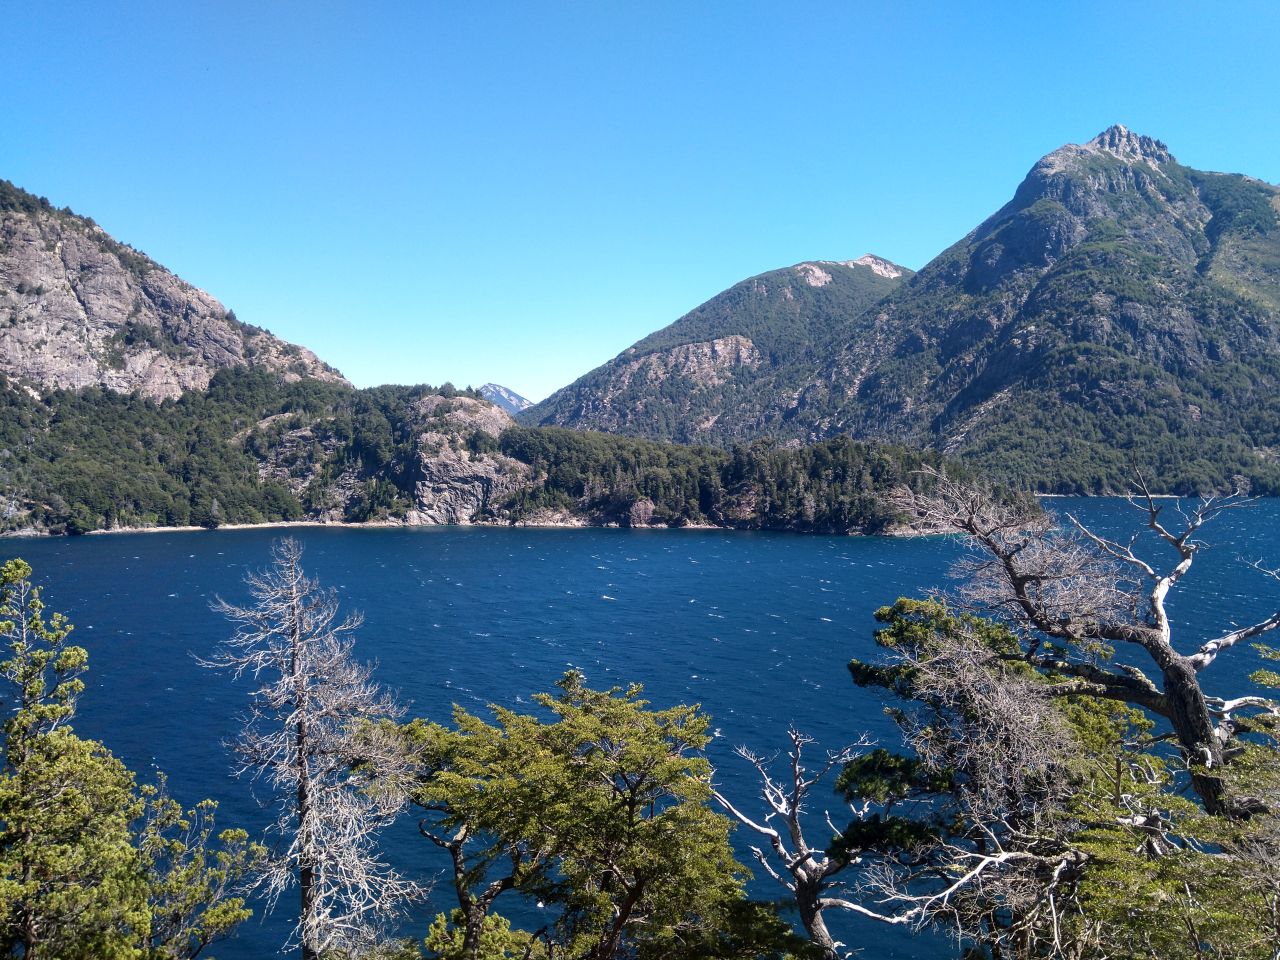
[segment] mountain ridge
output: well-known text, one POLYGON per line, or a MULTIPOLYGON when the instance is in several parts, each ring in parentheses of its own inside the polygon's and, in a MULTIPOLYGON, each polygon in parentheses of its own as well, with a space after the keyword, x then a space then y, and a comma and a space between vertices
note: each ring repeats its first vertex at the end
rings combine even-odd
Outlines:
MULTIPOLYGON (((627 361, 627 351, 522 416, 574 426, 731 444, 767 437, 786 443, 808 443, 839 435, 931 447, 963 457, 999 478, 1049 492, 1097 493, 1123 491, 1134 467, 1163 474, 1168 490, 1203 491, 1228 487, 1237 472, 1272 490, 1279 483, 1280 411, 1274 398, 1280 390, 1280 188, 1242 175, 1199 171, 1180 165, 1164 143, 1116 124, 1085 143, 1060 146, 1035 162, 1008 202, 945 251, 871 303, 833 312, 749 389, 703 393, 674 412, 667 385, 651 377, 648 392, 632 389, 626 397, 644 420, 608 416, 609 375, 627 361)), ((666 327, 630 349, 664 339, 666 327)))
POLYGON ((615 358, 520 414, 519 422, 549 426, 578 426, 695 443, 718 441, 714 418, 699 421, 690 415, 698 406, 729 407, 767 382, 774 370, 806 351, 818 330, 883 298, 912 271, 869 253, 850 261, 806 261, 753 276, 727 289, 665 327, 634 343, 615 358))
POLYGON ((517 414, 533 405, 531 401, 507 387, 490 382, 481 386, 478 391, 483 397, 496 405, 511 415, 517 414))

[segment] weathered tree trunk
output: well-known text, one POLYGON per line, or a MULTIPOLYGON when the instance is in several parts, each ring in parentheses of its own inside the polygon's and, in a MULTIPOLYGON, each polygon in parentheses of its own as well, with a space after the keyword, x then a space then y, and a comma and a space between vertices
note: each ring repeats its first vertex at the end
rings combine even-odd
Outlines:
POLYGON ((463 904, 464 926, 463 957, 467 960, 479 960, 482 933, 489 905, 473 898, 469 903, 463 904))
POLYGON ((299 851, 300 923, 302 955, 303 960, 319 960, 320 952, 316 942, 313 915, 316 908, 314 852, 311 835, 311 802, 309 777, 307 732, 305 707, 306 690, 301 661, 301 637, 302 599, 295 587, 291 600, 292 627, 291 632, 292 654, 291 663, 295 705, 299 710, 296 732, 295 748, 297 753, 297 811, 299 827, 299 851))
POLYGON ((1191 777, 1193 787, 1210 814, 1219 815, 1228 812, 1222 779, 1215 773, 1222 764, 1222 745, 1218 737, 1197 675, 1187 658, 1175 655, 1161 666, 1170 720, 1187 763, 1197 770, 1191 777))
MULTIPOLYGON (((310 801, 308 782, 304 774, 299 780, 298 793, 298 811, 300 830, 299 844, 302 857, 299 868, 301 935, 303 960, 319 960, 320 954, 314 942, 315 931, 311 919, 315 910, 315 867, 311 857, 311 844, 309 835, 310 801)), ((300 755, 305 744, 306 730, 304 722, 299 722, 297 736, 300 755)), ((299 764, 305 768, 305 755, 299 764)))
POLYGON ((819 903, 820 892, 809 884, 797 883, 796 890, 796 900, 801 922, 810 941, 821 950, 824 960, 842 960, 835 942, 828 930, 822 916, 822 909, 819 903))

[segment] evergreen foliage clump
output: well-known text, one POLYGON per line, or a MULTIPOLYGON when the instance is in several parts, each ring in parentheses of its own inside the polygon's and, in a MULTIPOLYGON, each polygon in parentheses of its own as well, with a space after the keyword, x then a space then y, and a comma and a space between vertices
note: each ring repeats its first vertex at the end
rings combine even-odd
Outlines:
POLYGON ((68 642, 71 627, 59 613, 46 616, 39 589, 31 584, 31 568, 19 559, 0 567, 0 639, 5 649, 0 674, 14 708, 3 725, 3 766, 0 770, 0 955, 31 960, 177 960, 194 957, 251 916, 237 885, 264 852, 243 830, 215 830, 211 800, 186 810, 165 793, 164 784, 139 788, 134 775, 100 743, 77 737, 71 726, 87 666, 87 651, 68 642))

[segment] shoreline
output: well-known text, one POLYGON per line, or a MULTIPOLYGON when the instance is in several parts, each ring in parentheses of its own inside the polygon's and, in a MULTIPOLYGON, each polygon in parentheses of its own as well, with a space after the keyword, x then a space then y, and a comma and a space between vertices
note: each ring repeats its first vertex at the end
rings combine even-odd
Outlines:
POLYGON ((897 537, 915 535, 908 531, 893 529, 876 534, 767 528, 747 528, 706 524, 690 524, 681 526, 657 525, 632 528, 613 523, 599 523, 546 520, 538 521, 459 523, 408 523, 385 520, 362 522, 301 520, 222 524, 212 528, 197 525, 177 526, 132 526, 93 530, 77 535, 29 529, 0 533, 0 539, 70 539, 76 536, 87 536, 210 532, 237 530, 307 528, 386 529, 480 528, 485 529, 628 529, 651 531, 709 531, 789 533, 801 535, 864 537, 872 536, 897 537))
MULTIPOLYGON (((227 523, 211 528, 198 525, 170 526, 126 526, 88 531, 80 536, 209 532, 228 530, 319 528, 372 529, 461 527, 528 529, 623 529, 619 523, 594 523, 584 518, 554 518, 550 516, 545 519, 526 518, 514 522, 492 521, 457 523, 421 523, 390 519, 360 522, 309 520, 281 521, 265 521, 261 523, 227 523)), ((820 531, 782 528, 744 527, 713 524, 689 524, 681 526, 657 525, 626 529, 653 530, 709 530, 786 533, 805 535, 864 537, 898 537, 929 536, 896 526, 877 533, 820 531)), ((76 535, 29 528, 0 532, 0 540, 12 539, 69 538, 76 535)), ((1037 501, 1074 498, 1096 500, 1126 498, 1121 494, 1078 494, 1035 493, 1037 501)), ((1155 499, 1181 499, 1176 494, 1152 494, 1155 499)))
MULTIPOLYGON (((261 523, 227 523, 211 528, 198 525, 170 526, 126 526, 88 531, 79 536, 211 532, 234 530, 311 528, 375 529, 459 527, 528 529, 624 529, 619 523, 594 523, 584 518, 547 518, 542 520, 529 518, 513 522, 489 521, 458 523, 421 523, 390 519, 361 522, 308 520, 282 521, 265 521, 261 523)), ((766 532, 808 535, 862 537, 898 537, 928 536, 897 526, 875 533, 822 531, 779 528, 745 527, 711 524, 689 524, 681 526, 657 525, 626 529, 651 530, 680 530, 766 532)), ((19 530, 0 532, 0 540, 11 539, 69 538, 77 535, 28 528, 19 530)), ((1122 494, 1090 495, 1036 493, 1036 500, 1079 498, 1094 500, 1126 498, 1122 494)), ((1157 499, 1180 499, 1176 494, 1152 494, 1157 499)))

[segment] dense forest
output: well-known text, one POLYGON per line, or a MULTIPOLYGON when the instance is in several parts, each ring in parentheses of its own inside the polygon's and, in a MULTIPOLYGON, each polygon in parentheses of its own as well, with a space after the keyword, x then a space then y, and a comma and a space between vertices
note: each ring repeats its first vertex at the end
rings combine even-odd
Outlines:
MULTIPOLYGON (((897 486, 926 483, 920 468, 941 464, 939 455, 889 445, 863 444, 842 437, 805 447, 784 448, 765 442, 735 446, 730 450, 704 446, 689 446, 554 427, 514 428, 506 430, 495 443, 500 452, 532 467, 535 481, 500 505, 501 515, 517 520, 546 509, 577 510, 620 525, 702 525, 840 533, 852 531, 879 532, 890 526, 898 516, 884 496, 897 486)), ((967 477, 968 472, 952 463, 951 470, 967 477)))
POLYGON ((312 460, 321 481, 344 464, 356 463, 363 481, 344 518, 358 522, 396 508, 395 489, 412 442, 406 408, 425 394, 455 395, 453 388, 409 387, 355 391, 343 385, 304 378, 291 383, 263 370, 229 369, 216 374, 207 391, 188 391, 176 400, 164 402, 92 388, 80 391, 50 391, 37 398, 20 390, 0 387, 0 491, 4 498, 0 529, 28 525, 56 532, 79 533, 118 526, 201 525, 304 519, 312 505, 280 480, 259 475, 260 458, 290 427, 313 425, 306 448, 293 454, 312 460))
POLYGON ((839 438, 807 447, 779 447, 762 441, 725 450, 562 429, 515 427, 504 415, 497 421, 452 420, 464 402, 481 403, 475 391, 423 386, 357 389, 307 378, 288 383, 268 371, 238 368, 217 372, 206 391, 188 391, 175 400, 160 401, 96 389, 51 391, 39 396, 0 385, 0 530, 39 530, 74 534, 121 527, 244 524, 311 519, 355 522, 403 520, 411 509, 430 459, 444 455, 483 465, 503 478, 503 493, 486 502, 472 519, 482 522, 534 523, 553 515, 588 523, 628 525, 697 525, 842 533, 882 531, 894 520, 883 494, 898 485, 918 483, 918 469, 942 462, 936 454, 839 438))

